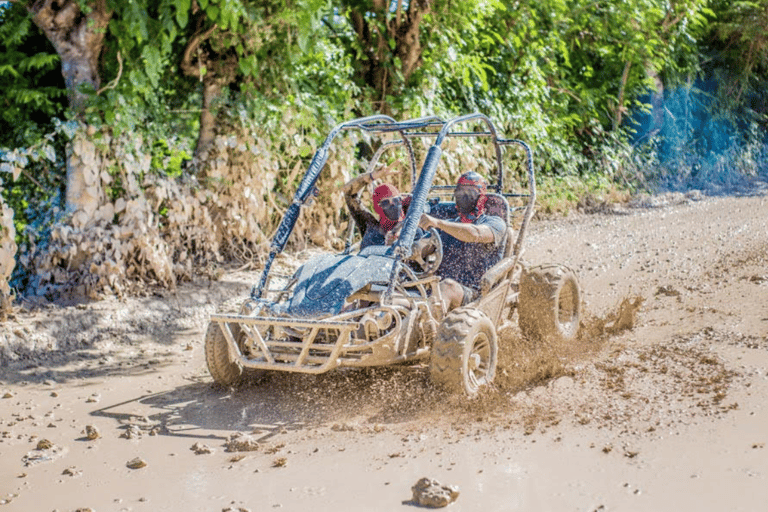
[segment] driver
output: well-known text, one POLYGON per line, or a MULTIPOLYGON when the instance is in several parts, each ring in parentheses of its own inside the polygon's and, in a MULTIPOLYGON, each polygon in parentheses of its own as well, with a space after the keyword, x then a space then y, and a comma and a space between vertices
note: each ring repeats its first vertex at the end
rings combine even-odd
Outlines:
POLYGON ((485 214, 485 205, 487 198, 487 183, 481 175, 475 172, 466 172, 459 178, 454 193, 454 200, 458 214, 454 220, 443 220, 424 214, 420 221, 420 227, 425 230, 434 227, 439 230, 443 246, 443 259, 436 273, 442 278, 439 286, 447 311, 467 304, 476 299, 479 293, 480 281, 484 273, 502 258, 507 224, 499 217, 485 214))
POLYGON ((373 206, 376 216, 362 206, 358 194, 365 185, 377 180, 397 173, 398 171, 384 167, 358 176, 346 183, 343 188, 345 200, 352 217, 362 233, 362 238, 360 249, 373 245, 383 245, 387 242, 391 243, 396 229, 405 217, 405 213, 412 197, 408 195, 401 195, 397 187, 388 183, 381 184, 374 189, 372 197, 373 206))

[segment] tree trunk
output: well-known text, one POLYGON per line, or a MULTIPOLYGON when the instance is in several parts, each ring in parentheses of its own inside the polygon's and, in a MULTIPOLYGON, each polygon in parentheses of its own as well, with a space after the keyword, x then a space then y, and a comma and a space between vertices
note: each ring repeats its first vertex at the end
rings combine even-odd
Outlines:
MULTIPOLYGON (((78 118, 82 118, 89 96, 82 90, 82 86, 88 86, 94 90, 98 90, 100 83, 98 61, 102 48, 106 28, 114 12, 107 8, 106 0, 96 0, 89 3, 91 10, 87 15, 80 8, 76 0, 36 0, 26 5, 35 23, 51 42, 61 59, 62 71, 69 97, 69 107, 78 118)), ((97 209, 100 195, 88 178, 96 173, 88 167, 89 163, 70 147, 67 152, 67 175, 66 208, 68 212, 77 213, 86 225, 90 221, 90 217, 97 209)))
POLYGON ((1 196, 0 199, 0 322, 7 321, 7 315, 11 310, 11 290, 9 285, 9 281, 15 266, 15 258, 17 251, 17 246, 15 242, 16 231, 13 221, 14 211, 6 205, 1 196))
POLYGON ((628 60, 625 64, 621 79, 617 101, 617 105, 614 116, 613 123, 613 131, 615 131, 621 127, 624 111, 625 113, 624 102, 625 90, 629 75, 629 71, 632 63, 628 60))
POLYGON ((112 11, 107 8, 106 0, 97 0, 91 3, 92 10, 87 14, 82 12, 76 0, 37 0, 28 5, 28 11, 32 14, 34 22, 49 39, 60 57, 62 65, 62 72, 68 92, 70 107, 77 115, 81 115, 89 97, 80 90, 83 85, 89 85, 96 91, 101 83, 98 68, 98 59, 101 52, 106 28, 112 16, 112 11))
POLYGON ((185 75, 197 78, 202 84, 202 109, 200 117, 200 127, 194 160, 200 177, 205 177, 205 166, 201 164, 207 160, 208 152, 214 142, 217 113, 216 105, 219 101, 225 88, 234 81, 237 75, 237 56, 230 50, 223 52, 215 51, 214 47, 223 47, 219 44, 213 45, 209 44, 211 39, 216 37, 217 25, 205 28, 206 19, 203 11, 197 11, 195 23, 196 29, 186 46, 180 66, 185 75))
POLYGON ((386 101, 387 95, 397 94, 404 82, 408 81, 416 70, 422 65, 423 48, 421 42, 421 27, 424 17, 431 12, 433 0, 411 0, 404 11, 402 0, 398 1, 394 16, 387 16, 390 5, 389 0, 374 0, 371 11, 375 14, 374 18, 362 11, 350 11, 350 20, 365 58, 362 62, 356 63, 361 81, 372 88, 376 94, 379 111, 388 113, 389 107, 386 101), (402 82, 389 64, 399 57, 400 63, 399 73, 402 78, 402 82), (395 48, 391 49, 389 45, 389 39, 395 40, 395 48))
POLYGON ((215 104, 221 94, 222 88, 218 80, 213 77, 207 77, 203 82, 202 111, 200 115, 200 125, 195 154, 196 158, 205 159, 208 151, 214 142, 216 117, 215 104))
POLYGON ((647 134, 652 137, 662 129, 664 125, 664 83, 656 70, 650 65, 645 67, 647 75, 653 79, 655 86, 651 93, 651 105, 652 109, 651 116, 651 123, 647 134))

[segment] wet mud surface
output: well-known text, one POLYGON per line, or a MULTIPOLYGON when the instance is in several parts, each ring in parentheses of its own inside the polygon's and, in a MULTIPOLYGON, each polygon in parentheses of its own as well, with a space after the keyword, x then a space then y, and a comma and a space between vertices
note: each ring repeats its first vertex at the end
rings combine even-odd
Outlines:
MULTIPOLYGON (((516 328, 505 330, 496 387, 472 402, 433 390, 426 366, 339 371, 319 376, 284 374, 255 376, 237 390, 214 387, 205 367, 202 342, 209 314, 247 294, 258 273, 225 272, 221 280, 180 285, 177 293, 66 306, 24 305, 0 330, 0 511, 110 511, 411 510, 445 504, 448 510, 526 511, 535 510, 760 510, 768 496, 768 197, 713 197, 693 196, 535 223, 528 235, 525 259, 531 263, 565 263, 578 274, 585 300, 585 331, 578 343, 567 347, 539 347, 522 338, 516 328), (436 485, 416 487, 423 477, 436 485)), ((278 262, 289 269, 298 261, 288 258, 278 262)))

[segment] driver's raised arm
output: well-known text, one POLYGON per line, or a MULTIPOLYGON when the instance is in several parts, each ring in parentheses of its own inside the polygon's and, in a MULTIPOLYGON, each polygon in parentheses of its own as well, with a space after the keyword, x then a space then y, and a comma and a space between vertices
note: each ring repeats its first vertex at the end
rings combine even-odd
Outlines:
POLYGON ((478 225, 470 223, 462 223, 435 218, 427 214, 423 214, 420 220, 419 226, 426 230, 432 227, 439 229, 459 240, 463 242, 476 243, 492 243, 495 241, 494 234, 491 228, 485 225, 478 225))

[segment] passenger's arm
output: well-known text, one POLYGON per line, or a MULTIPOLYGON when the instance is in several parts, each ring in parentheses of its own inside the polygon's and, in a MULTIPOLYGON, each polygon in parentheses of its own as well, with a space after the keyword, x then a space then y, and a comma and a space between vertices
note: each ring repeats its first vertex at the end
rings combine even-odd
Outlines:
POLYGON ((376 223, 377 219, 369 210, 363 206, 360 200, 359 193, 366 185, 371 183, 381 175, 381 168, 373 171, 359 175, 346 183, 342 188, 345 197, 345 201, 352 217, 363 235, 364 235, 367 228, 368 223, 376 223))
POLYGON ((398 171, 387 167, 383 167, 367 173, 361 174, 347 182, 342 188, 342 190, 346 196, 356 196, 361 189, 366 185, 371 183, 374 181, 397 173, 398 171))
POLYGON ((367 185, 374 181, 399 172, 386 167, 384 167, 357 176, 346 183, 342 188, 345 197, 345 201, 350 211, 356 216, 372 216, 367 208, 364 207, 360 201, 359 192, 367 185))

